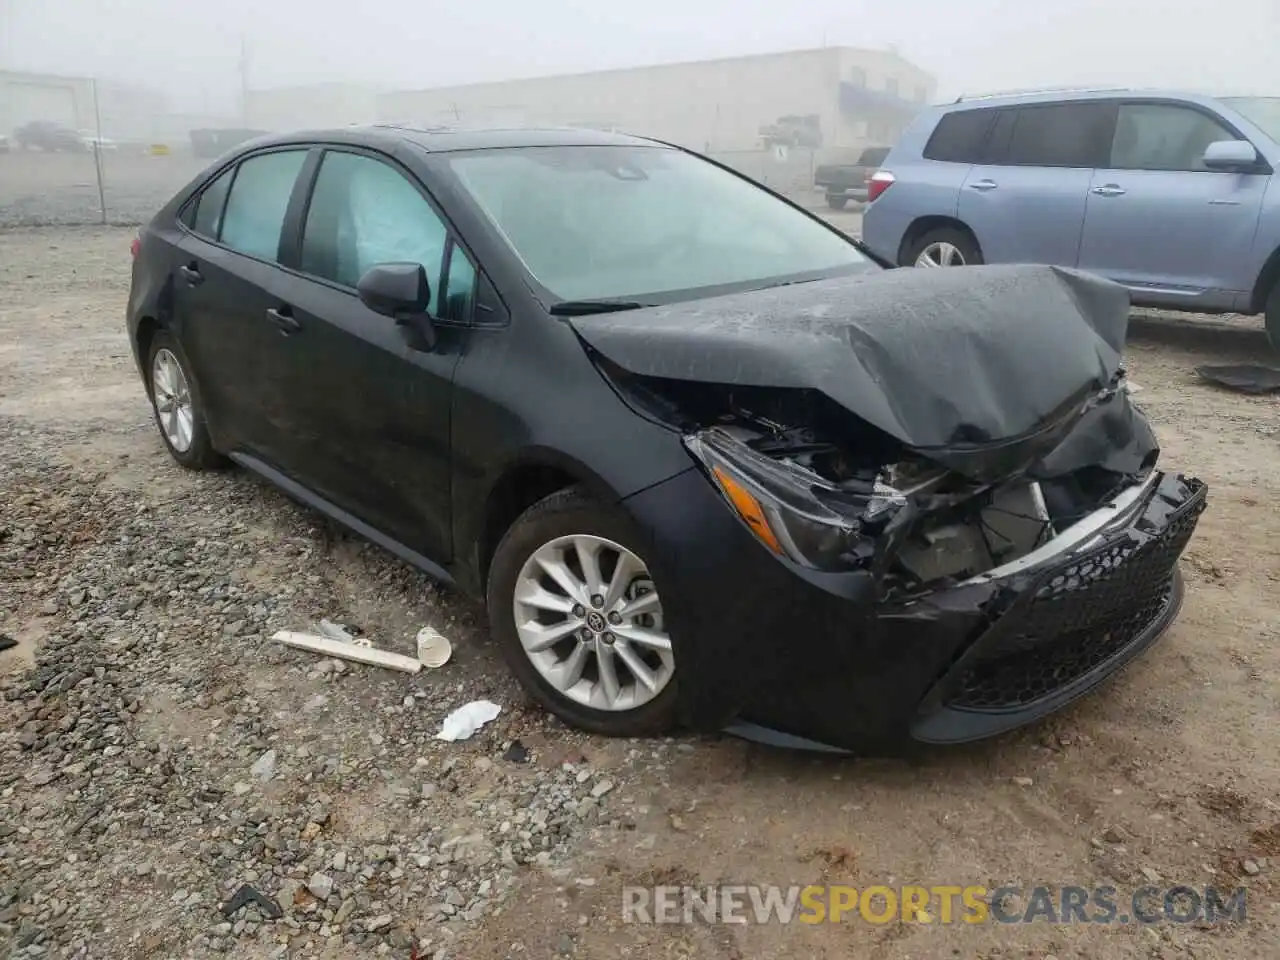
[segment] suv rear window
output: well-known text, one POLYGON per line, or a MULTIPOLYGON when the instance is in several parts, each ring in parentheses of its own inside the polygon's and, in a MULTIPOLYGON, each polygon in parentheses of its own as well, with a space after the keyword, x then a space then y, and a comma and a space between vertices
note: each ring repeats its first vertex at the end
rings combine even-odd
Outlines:
POLYGON ((979 162, 988 133, 997 111, 993 108, 951 111, 943 116, 927 142, 922 155, 927 159, 952 162, 973 163, 979 162))

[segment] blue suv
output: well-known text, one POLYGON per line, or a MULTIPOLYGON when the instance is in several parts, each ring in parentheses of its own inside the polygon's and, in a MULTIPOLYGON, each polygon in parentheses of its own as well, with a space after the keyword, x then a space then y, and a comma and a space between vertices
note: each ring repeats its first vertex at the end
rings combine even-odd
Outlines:
POLYGON ((1280 350, 1280 189, 1275 172, 1280 163, 1280 98, 1199 96, 1194 94, 1095 90, 986 97, 930 108, 917 117, 868 183, 870 204, 864 214, 863 240, 875 253, 900 265, 937 266, 1030 261, 1079 268, 1111 278, 1129 288, 1134 304, 1199 312, 1265 314, 1269 341, 1280 350))

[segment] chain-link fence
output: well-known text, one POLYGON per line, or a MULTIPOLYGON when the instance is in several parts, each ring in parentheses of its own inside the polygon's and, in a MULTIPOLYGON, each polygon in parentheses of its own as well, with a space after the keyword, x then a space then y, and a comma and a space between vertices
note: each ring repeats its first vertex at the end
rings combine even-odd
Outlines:
POLYGON ((189 146, 124 144, 108 143, 98 147, 92 144, 59 150, 25 149, 10 141, 7 150, 0 146, 0 228, 18 226, 108 224, 141 224, 150 218, 168 199, 209 161, 195 157, 189 146))

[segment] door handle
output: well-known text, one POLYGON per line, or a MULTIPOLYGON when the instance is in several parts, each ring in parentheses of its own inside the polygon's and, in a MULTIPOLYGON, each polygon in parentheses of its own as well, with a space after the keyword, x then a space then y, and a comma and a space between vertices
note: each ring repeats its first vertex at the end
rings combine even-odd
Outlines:
POLYGON ((1093 194, 1106 197, 1111 197, 1123 195, 1128 192, 1114 183, 1096 187, 1091 190, 1093 194))
POLYGON ((289 308, 285 306, 280 308, 271 308, 266 311, 268 317, 280 330, 283 335, 289 335, 302 329, 301 324, 293 317, 289 308))
POLYGON ((205 280, 195 264, 190 265, 183 265, 179 267, 179 273, 189 286, 197 286, 205 280))
POLYGON ((995 189, 999 186, 995 181, 988 179, 985 179, 969 184, 969 188, 983 192, 995 189))

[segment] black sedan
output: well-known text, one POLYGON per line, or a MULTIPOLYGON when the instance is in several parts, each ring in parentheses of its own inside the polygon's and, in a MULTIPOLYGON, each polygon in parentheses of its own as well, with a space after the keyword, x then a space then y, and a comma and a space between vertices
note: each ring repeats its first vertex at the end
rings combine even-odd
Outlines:
POLYGON ((1183 590, 1176 564, 1206 501, 1202 483, 1158 470, 1155 438, 1130 397, 1121 363, 1129 303, 1122 287, 1072 271, 1028 265, 941 271, 886 270, 840 231, 726 168, 677 147, 588 131, 458 131, 378 127, 260 139, 237 148, 183 189, 137 238, 127 328, 164 443, 182 466, 207 469, 227 456, 439 579, 486 598, 493 637, 527 691, 572 725, 614 736, 724 727, 775 742, 867 750, 983 738, 1038 718, 1086 692, 1157 640, 1178 613, 1183 590))

